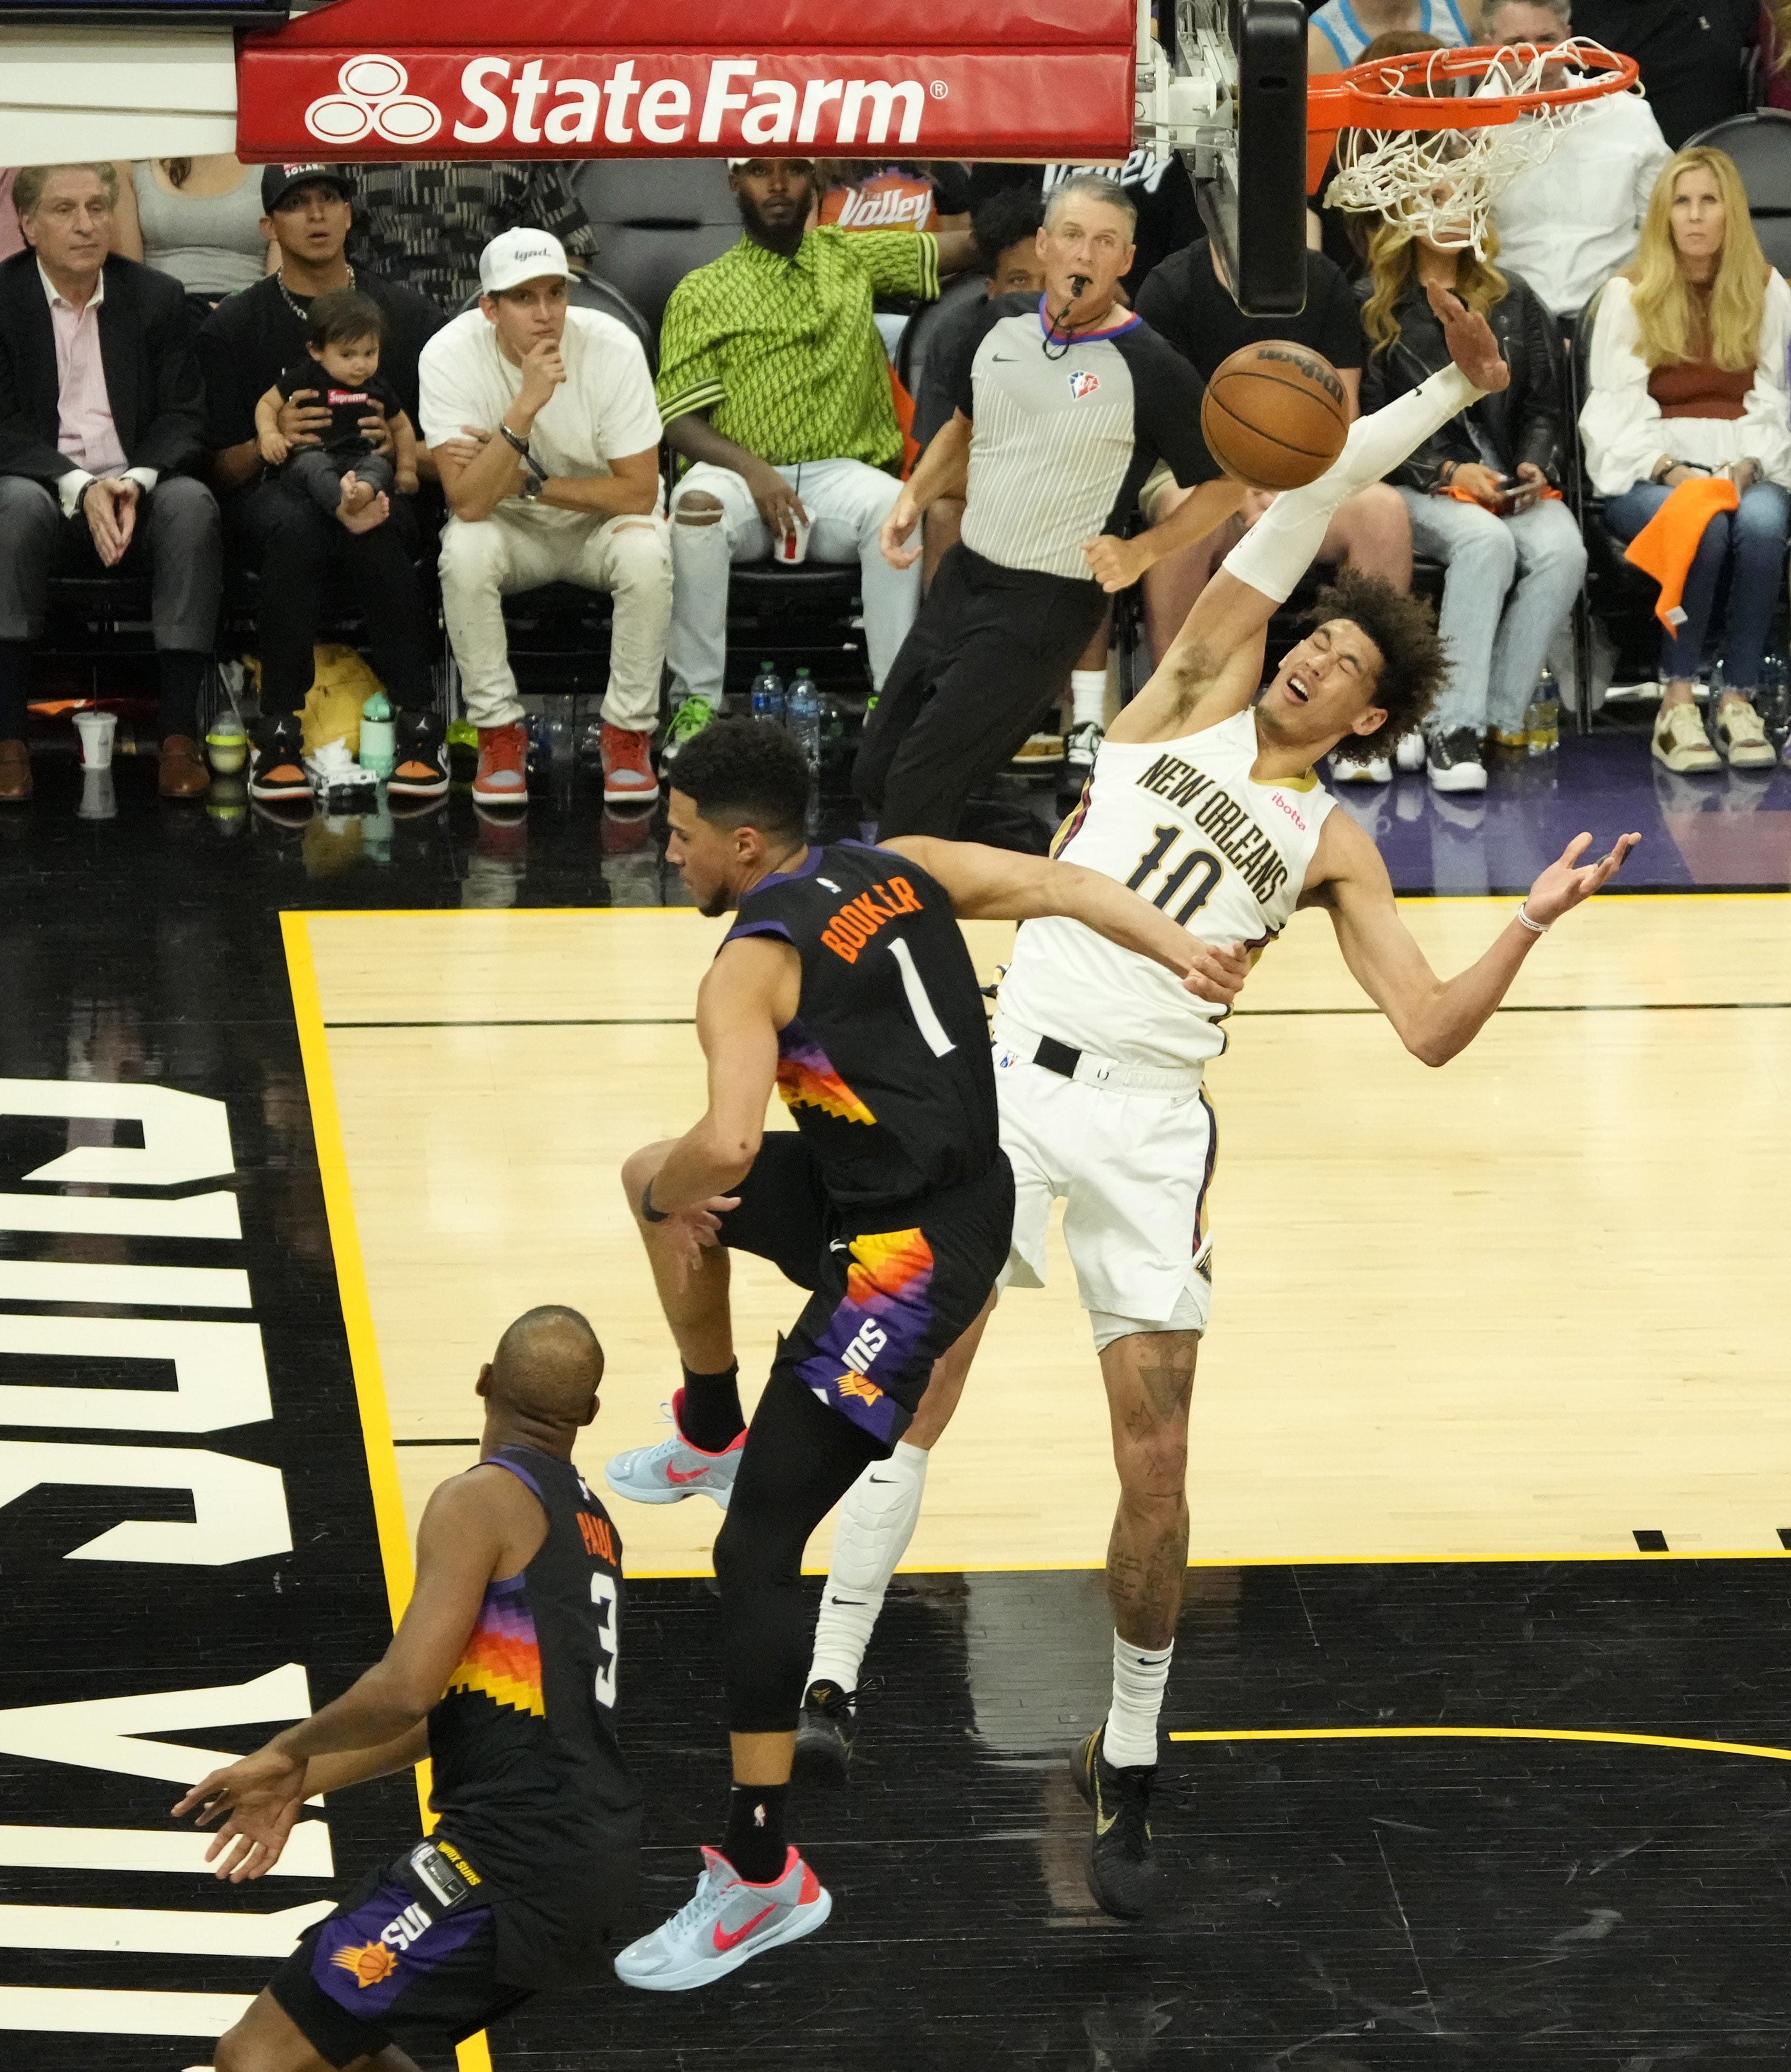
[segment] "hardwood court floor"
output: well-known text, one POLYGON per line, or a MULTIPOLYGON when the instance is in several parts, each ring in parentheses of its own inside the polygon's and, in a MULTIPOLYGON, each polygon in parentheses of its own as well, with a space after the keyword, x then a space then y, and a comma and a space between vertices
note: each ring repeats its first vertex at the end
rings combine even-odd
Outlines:
MULTIPOLYGON (((1321 916, 1300 915, 1254 976, 1209 1083, 1220 1124, 1214 1317, 1196 1385, 1190 1493, 1196 1563, 1635 1555, 1642 1533, 1678 1552, 1777 1552, 1791 1441, 1776 1260, 1791 1137, 1791 896, 1609 896, 1571 917, 1534 951, 1508 1005, 1471 1049, 1440 1073, 1412 1061, 1351 981, 1321 916)), ((594 1479, 609 1452, 653 1440, 677 1369, 614 1175, 627 1150, 694 1120, 704 1092, 691 1001, 723 927, 685 911, 312 914, 294 930, 313 963, 410 1523, 437 1480, 470 1463, 479 1420, 471 1380, 505 1322, 533 1302, 567 1300, 592 1315, 610 1354, 603 1414, 578 1457, 594 1479)), ((1097 1371, 1061 1246, 1052 1286, 1003 1305, 955 1428, 939 1450, 910 1566, 950 1570, 1098 1564, 1114 1494, 1097 1371)), ((618 1505, 635 1573, 704 1571, 719 1514, 700 1499, 661 1510, 618 1505)), ((1406 917, 1441 972, 1460 969, 1505 924, 1508 899, 1407 902, 1406 917)), ((754 1386, 800 1297, 769 1268, 745 1259, 734 1269, 742 1373, 754 1386)), ((968 932, 984 972, 1000 960, 1011 930, 980 923, 968 932)))

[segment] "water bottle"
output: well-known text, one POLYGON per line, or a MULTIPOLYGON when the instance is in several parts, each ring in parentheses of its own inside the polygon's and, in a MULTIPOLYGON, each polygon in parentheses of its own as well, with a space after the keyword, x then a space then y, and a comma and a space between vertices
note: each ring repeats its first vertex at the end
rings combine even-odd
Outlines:
POLYGON ((377 690, 363 703, 358 758, 361 767, 380 779, 389 778, 396 765, 396 731, 390 705, 383 690, 377 690))
POLYGON ((782 725, 785 718, 786 705, 784 688, 770 660, 762 660, 759 672, 752 681, 750 697, 751 716, 756 720, 770 720, 782 725))
POLYGON ((799 668, 788 691, 787 724, 789 733, 803 757, 812 779, 818 775, 820 763, 821 720, 820 695, 807 668, 799 668))
POLYGON ((1787 713, 1788 660, 1783 650, 1768 650, 1763 656, 1756 708, 1769 732, 1782 734, 1789 716, 1787 713))
POLYGON ((1526 719, 1527 752, 1531 757, 1547 754, 1558 749, 1559 741, 1558 689, 1551 671, 1545 663, 1541 672, 1526 719))

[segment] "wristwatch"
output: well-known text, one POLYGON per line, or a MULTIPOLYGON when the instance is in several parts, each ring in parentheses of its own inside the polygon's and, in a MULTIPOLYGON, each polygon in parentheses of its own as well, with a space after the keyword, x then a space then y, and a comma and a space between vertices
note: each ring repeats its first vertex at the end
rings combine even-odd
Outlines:
POLYGON ((543 479, 530 471, 525 475, 525 478, 516 493, 520 500, 532 503, 541 500, 543 488, 543 479))

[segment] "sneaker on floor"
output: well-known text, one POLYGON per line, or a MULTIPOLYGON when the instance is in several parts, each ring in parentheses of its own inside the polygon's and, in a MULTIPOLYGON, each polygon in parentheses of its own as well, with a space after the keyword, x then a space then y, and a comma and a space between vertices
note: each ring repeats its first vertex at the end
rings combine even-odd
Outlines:
POLYGON ((1678 774, 1711 772, 1720 768, 1720 758, 1711 746, 1694 703, 1688 701, 1668 707, 1663 706, 1657 715, 1651 743, 1651 755, 1670 771, 1678 774))
POLYGON ((1331 773, 1333 781, 1340 783, 1382 784, 1390 781, 1393 767, 1384 754, 1364 758, 1346 758, 1340 750, 1333 752, 1331 773))
POLYGON ((1070 1763, 1076 1787, 1094 1815, 1094 1830, 1086 1868, 1089 1890, 1103 1911, 1124 1921, 1139 1919, 1147 1910, 1156 1881, 1153 1841, 1148 1817, 1149 1800, 1156 1775, 1156 1766, 1120 1769, 1109 1763, 1100 1750, 1104 1728, 1095 1730, 1073 1751, 1070 1763))
POLYGON ((659 784, 652 769, 649 752, 650 735, 605 723, 601 730, 601 750, 603 773, 603 800, 606 806, 640 805, 651 803, 658 797, 659 784))
POLYGON ((621 1982, 646 1991, 685 1992, 718 1980, 762 1953, 808 1935, 824 1925, 831 1913, 832 1898, 793 1846, 788 1850, 783 1873, 774 1883, 755 1885, 743 1881, 720 1852, 705 1847, 702 1851, 705 1867, 692 1900, 660 1928, 628 1946, 614 1959, 614 1971, 621 1982))
POLYGON ((1011 758, 1010 767, 1021 770, 1055 767, 1065 760, 1066 743, 1064 736, 1049 732, 1038 732, 1031 734, 1011 758))
POLYGON ((1752 703, 1745 698, 1736 697, 1723 699, 1712 731, 1715 747, 1732 769, 1772 769, 1777 759, 1761 717, 1752 703))
POLYGON ((506 726, 479 729, 479 760, 471 791, 475 804, 524 809, 528 802, 527 763, 528 745, 527 732, 521 722, 506 726))
POLYGON ((450 783, 447 750, 442 732, 433 713, 401 712, 397 720, 396 761, 387 783, 388 796, 400 799, 433 800, 446 797, 450 783))
POLYGON ((1082 775, 1092 769, 1105 735, 1105 728, 1099 721, 1084 721, 1071 726, 1064 740, 1064 759, 1068 770, 1082 775))
POLYGON ((845 1692, 830 1681, 816 1681, 806 1692, 798 1729, 794 1760, 795 1775, 801 1781, 838 1785, 847 1782, 856 1730, 856 1693, 845 1692))
POLYGON ((301 726, 296 716, 281 716, 259 721, 254 729, 254 746, 249 782, 249 798, 264 804, 310 809, 311 785, 304 766, 301 726))
POLYGON ((1401 737, 1395 746, 1394 759, 1398 771, 1407 774, 1414 774, 1423 769, 1426 758, 1426 744, 1423 732, 1415 729, 1401 737))
POLYGON ((1427 748, 1427 771, 1432 787, 1441 792, 1485 791, 1487 778, 1477 729, 1461 728, 1431 736, 1427 748))
POLYGON ((673 762, 684 745, 703 730, 716 716, 710 700, 699 696, 689 696, 673 711, 665 730, 660 758, 662 766, 673 762))
POLYGON ((654 1445, 627 1451, 610 1457, 604 1470, 606 1482, 614 1493, 636 1502, 653 1504, 672 1503, 699 1494, 709 1495, 725 1509, 729 1502, 746 1438, 744 1429, 724 1452, 710 1453, 692 1445, 683 1437, 680 1421, 684 1390, 676 1392, 669 1410, 673 1436, 654 1445))

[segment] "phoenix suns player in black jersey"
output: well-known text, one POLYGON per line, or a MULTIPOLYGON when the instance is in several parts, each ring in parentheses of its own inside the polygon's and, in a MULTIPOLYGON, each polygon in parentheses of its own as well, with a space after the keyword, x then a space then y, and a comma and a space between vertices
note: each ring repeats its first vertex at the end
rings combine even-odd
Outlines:
POLYGON ((803 837, 808 771, 788 736, 769 723, 715 722, 681 751, 670 801, 671 856, 704 914, 738 913, 699 993, 696 1025, 709 1066, 709 1112, 684 1137, 635 1153, 622 1172, 684 1370, 671 1440, 610 1462, 611 1487, 649 1503, 707 1492, 729 1508, 715 1549, 734 1782, 726 1828, 689 1905, 616 1959, 626 1983, 665 1992, 699 1986, 825 1921, 831 1898, 784 1835, 783 1810, 807 1659, 807 1620, 796 1590, 802 1552, 811 1531, 869 1462, 885 1457, 907 1426, 937 1357, 981 1314, 1008 1255, 1013 1178, 1000 1149, 985 1009, 958 919, 1066 916, 1165 965, 1205 998, 1230 1002, 1248 968, 1243 953, 1203 944, 1113 879, 1058 862, 926 837, 810 847, 803 837), (749 1433, 742 1430, 728 1303, 729 1248, 767 1256, 811 1297, 779 1350, 749 1433), (789 1105, 796 1131, 762 1134, 774 1086, 789 1105))
POLYGON ((641 1805, 613 1735, 621 1595, 620 1547, 612 1523, 569 1460, 575 1433, 594 1417, 604 1355, 586 1320, 573 1309, 532 1309, 509 1327, 476 1385, 487 1407, 479 1465, 435 1490, 417 1532, 416 1589, 385 1657, 342 1696, 253 1754, 207 1777, 173 1809, 204 1822, 228 1815, 211 1852, 220 1878, 259 1877, 276 1863, 306 1797, 433 1760, 434 1834, 362 1881, 331 1916, 314 1926, 216 2051, 218 2072, 322 2072, 327 2067, 416 2072, 405 2042, 430 2046, 474 2033, 542 1986, 587 1983, 635 1871, 641 1805))

